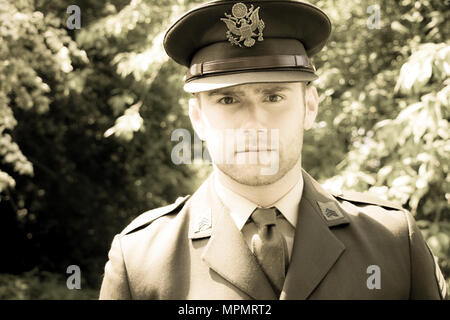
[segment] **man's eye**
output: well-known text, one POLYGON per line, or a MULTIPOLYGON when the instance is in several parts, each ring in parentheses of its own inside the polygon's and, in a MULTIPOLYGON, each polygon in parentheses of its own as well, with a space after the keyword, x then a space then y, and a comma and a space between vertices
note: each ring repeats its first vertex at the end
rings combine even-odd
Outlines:
POLYGON ((278 102, 282 100, 284 98, 277 94, 273 94, 268 96, 267 96, 265 100, 265 102, 278 102))
POLYGON ((237 102, 235 98, 227 96, 228 97, 224 97, 219 100, 219 103, 225 104, 229 105, 227 104, 232 104, 237 102))

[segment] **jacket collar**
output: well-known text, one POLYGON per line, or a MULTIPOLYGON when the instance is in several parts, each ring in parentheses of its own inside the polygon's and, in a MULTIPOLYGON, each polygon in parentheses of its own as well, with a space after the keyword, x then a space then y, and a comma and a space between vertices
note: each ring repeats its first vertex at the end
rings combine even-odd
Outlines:
POLYGON ((210 237, 202 256, 203 261, 213 270, 225 279, 254 299, 262 300, 273 299, 277 298, 274 293, 272 288, 252 253, 248 247, 241 233, 232 219, 228 210, 222 203, 215 191, 211 175, 197 192, 198 196, 193 199, 194 203, 191 208, 191 219, 189 237, 192 241, 203 238, 210 237), (209 219, 208 216, 212 217, 207 227, 200 221, 209 219))
MULTIPOLYGON (((282 294, 280 299, 306 299, 326 275, 345 249, 344 245, 335 237, 330 228, 339 225, 348 224, 349 220, 345 212, 339 205, 335 198, 325 191, 313 178, 303 171, 304 188, 299 207, 299 212, 291 260, 282 294)), ((203 261, 212 269, 228 281, 254 299, 277 299, 268 281, 225 206, 221 202, 215 191, 211 175, 191 198, 189 237, 193 241, 210 237, 202 255, 203 261)))
POLYGON ((299 216, 295 236, 291 260, 282 293, 280 299, 307 299, 313 291, 319 284, 336 262, 345 249, 344 244, 336 238, 330 228, 335 226, 348 224, 349 222, 347 215, 336 200, 319 185, 310 175, 303 171, 304 185, 303 195, 299 208, 299 216))

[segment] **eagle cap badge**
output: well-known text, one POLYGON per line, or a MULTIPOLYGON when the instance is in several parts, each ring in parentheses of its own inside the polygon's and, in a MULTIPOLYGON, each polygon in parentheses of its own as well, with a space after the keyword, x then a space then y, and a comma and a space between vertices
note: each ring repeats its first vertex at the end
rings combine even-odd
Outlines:
POLYGON ((226 25, 228 29, 227 33, 226 33, 228 41, 233 45, 242 47, 242 41, 244 46, 251 47, 256 43, 256 40, 252 38, 256 36, 258 41, 263 41, 263 31, 265 27, 264 21, 259 18, 259 13, 260 7, 254 9, 253 3, 249 8, 244 4, 239 2, 233 5, 232 10, 232 15, 225 13, 226 18, 220 18, 226 25))

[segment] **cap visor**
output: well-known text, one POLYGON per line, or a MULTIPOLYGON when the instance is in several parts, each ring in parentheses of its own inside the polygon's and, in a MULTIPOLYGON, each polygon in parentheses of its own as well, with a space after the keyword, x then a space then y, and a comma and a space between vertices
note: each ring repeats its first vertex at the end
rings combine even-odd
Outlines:
POLYGON ((297 82, 312 81, 318 78, 315 74, 305 72, 293 71, 266 71, 262 72, 254 72, 230 74, 206 77, 195 79, 184 84, 184 91, 191 93, 214 90, 238 85, 254 83, 267 83, 290 82, 297 82))

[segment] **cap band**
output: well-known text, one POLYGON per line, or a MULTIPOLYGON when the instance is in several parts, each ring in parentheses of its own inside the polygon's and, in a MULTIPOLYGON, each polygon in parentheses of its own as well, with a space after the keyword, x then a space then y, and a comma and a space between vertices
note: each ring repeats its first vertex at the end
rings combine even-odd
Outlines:
POLYGON ((215 74, 240 71, 279 68, 295 68, 301 71, 314 73, 316 71, 306 55, 274 55, 272 56, 243 57, 224 60, 209 61, 203 63, 193 64, 189 69, 186 76, 186 82, 193 78, 205 75, 215 74))

